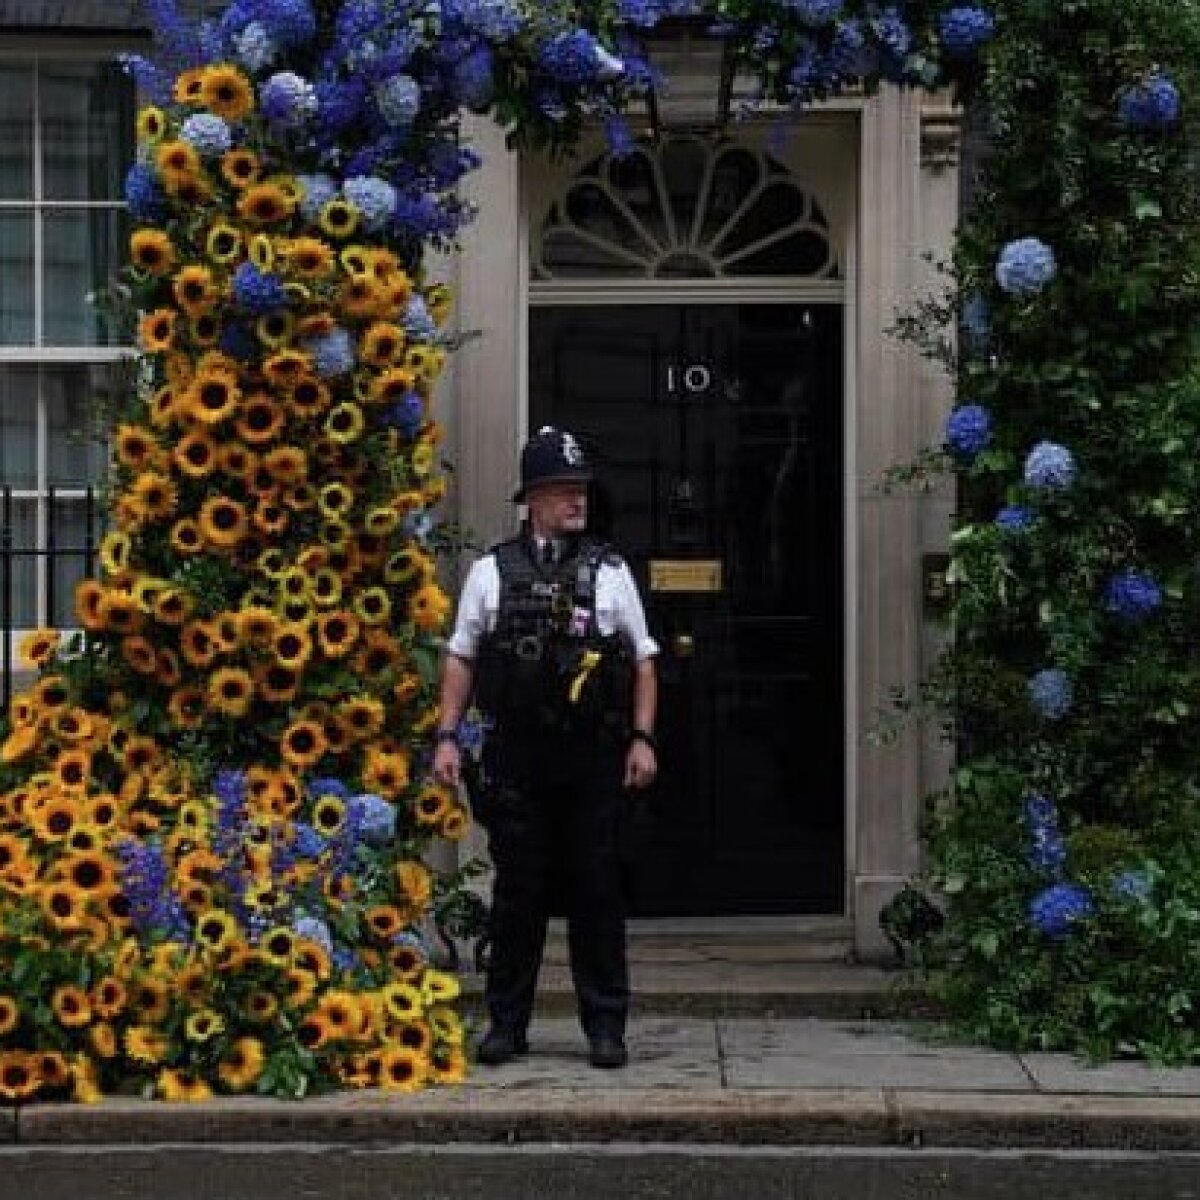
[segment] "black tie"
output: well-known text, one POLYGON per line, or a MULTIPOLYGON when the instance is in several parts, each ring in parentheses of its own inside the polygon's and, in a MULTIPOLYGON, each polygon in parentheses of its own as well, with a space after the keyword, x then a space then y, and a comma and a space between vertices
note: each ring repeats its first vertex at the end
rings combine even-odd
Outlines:
POLYGON ((552 539, 547 539, 544 543, 542 549, 542 561, 545 566, 553 566, 557 558, 555 544, 552 539))

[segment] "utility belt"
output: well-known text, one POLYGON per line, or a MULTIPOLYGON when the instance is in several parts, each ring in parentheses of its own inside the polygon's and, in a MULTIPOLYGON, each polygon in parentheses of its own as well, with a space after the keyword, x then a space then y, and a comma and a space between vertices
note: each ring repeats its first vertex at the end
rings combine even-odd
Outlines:
POLYGON ((633 658, 620 635, 573 637, 549 628, 520 629, 519 625, 484 639, 476 666, 476 705, 494 721, 497 733, 516 736, 571 735, 611 736, 617 741, 627 736, 632 701, 633 658))

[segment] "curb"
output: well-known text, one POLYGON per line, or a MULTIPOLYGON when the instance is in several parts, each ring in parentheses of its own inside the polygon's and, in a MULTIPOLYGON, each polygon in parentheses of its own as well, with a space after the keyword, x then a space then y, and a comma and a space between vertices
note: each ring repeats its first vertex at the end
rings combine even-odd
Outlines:
POLYGON ((150 1101, 112 1099, 90 1107, 38 1105, 5 1114, 9 1145, 74 1148, 82 1146, 228 1144, 567 1143, 681 1143, 735 1146, 813 1146, 1200 1151, 1200 1098, 1064 1094, 975 1093, 889 1090, 636 1090, 604 1092, 574 1089, 542 1089, 526 1092, 482 1092, 467 1088, 402 1096, 361 1093, 294 1102, 246 1098, 177 1106, 150 1101))

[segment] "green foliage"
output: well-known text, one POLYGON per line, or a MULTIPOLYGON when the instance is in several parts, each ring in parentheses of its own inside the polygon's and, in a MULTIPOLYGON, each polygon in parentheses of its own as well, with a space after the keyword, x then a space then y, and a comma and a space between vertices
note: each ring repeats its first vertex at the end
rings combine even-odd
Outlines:
POLYGON ((927 880, 947 920, 919 946, 930 985, 965 1034, 1002 1046, 1069 1048, 1097 1058, 1130 1053, 1171 1062, 1200 1060, 1200 957, 1195 952, 1200 912, 1200 840, 1196 833, 1200 746, 1194 725, 1200 700, 1200 460, 1200 202, 1195 165, 1200 91, 1200 7, 1167 0, 1004 0, 979 93, 991 141, 980 198, 960 230, 949 293, 914 310, 896 332, 954 370, 958 405, 979 404, 992 415, 992 436, 983 452, 955 460, 960 497, 952 541, 952 639, 928 686, 952 718, 959 763, 952 799, 930 812, 927 880), (1180 90, 1183 116, 1165 130, 1132 129, 1119 119, 1119 97, 1153 70, 1163 70, 1180 90), (1030 236, 1053 248, 1057 271, 1045 290, 1023 297, 1002 291, 994 269, 1005 244, 1030 236), (1057 881, 1086 888, 1093 911, 1057 935, 1040 929, 1031 904, 1057 881), (1071 487, 1040 493, 1022 479, 1027 455, 1042 440, 1069 448, 1078 470, 1071 487), (1153 578, 1162 604, 1138 618, 1123 617, 1106 601, 1113 576, 1132 569, 1153 578), (1039 865, 1026 805, 1034 794, 1052 800, 1066 855, 1060 866, 1039 865), (1045 667, 1064 671, 1073 695, 1066 714, 1051 719, 1030 700, 1029 680, 1045 667), (988 326, 949 353, 954 315, 983 302, 988 326), (994 519, 1005 504, 1029 510, 1028 528, 1002 529, 994 519))

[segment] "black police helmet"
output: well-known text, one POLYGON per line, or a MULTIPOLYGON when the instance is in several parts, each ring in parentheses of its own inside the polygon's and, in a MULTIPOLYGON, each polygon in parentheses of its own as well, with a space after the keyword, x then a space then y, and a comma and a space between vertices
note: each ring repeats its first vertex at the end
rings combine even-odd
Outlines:
POLYGON ((520 486, 511 499, 516 503, 524 503, 530 490, 542 484, 561 481, 590 482, 594 475, 580 444, 571 433, 546 425, 529 439, 522 451, 520 463, 520 486))

